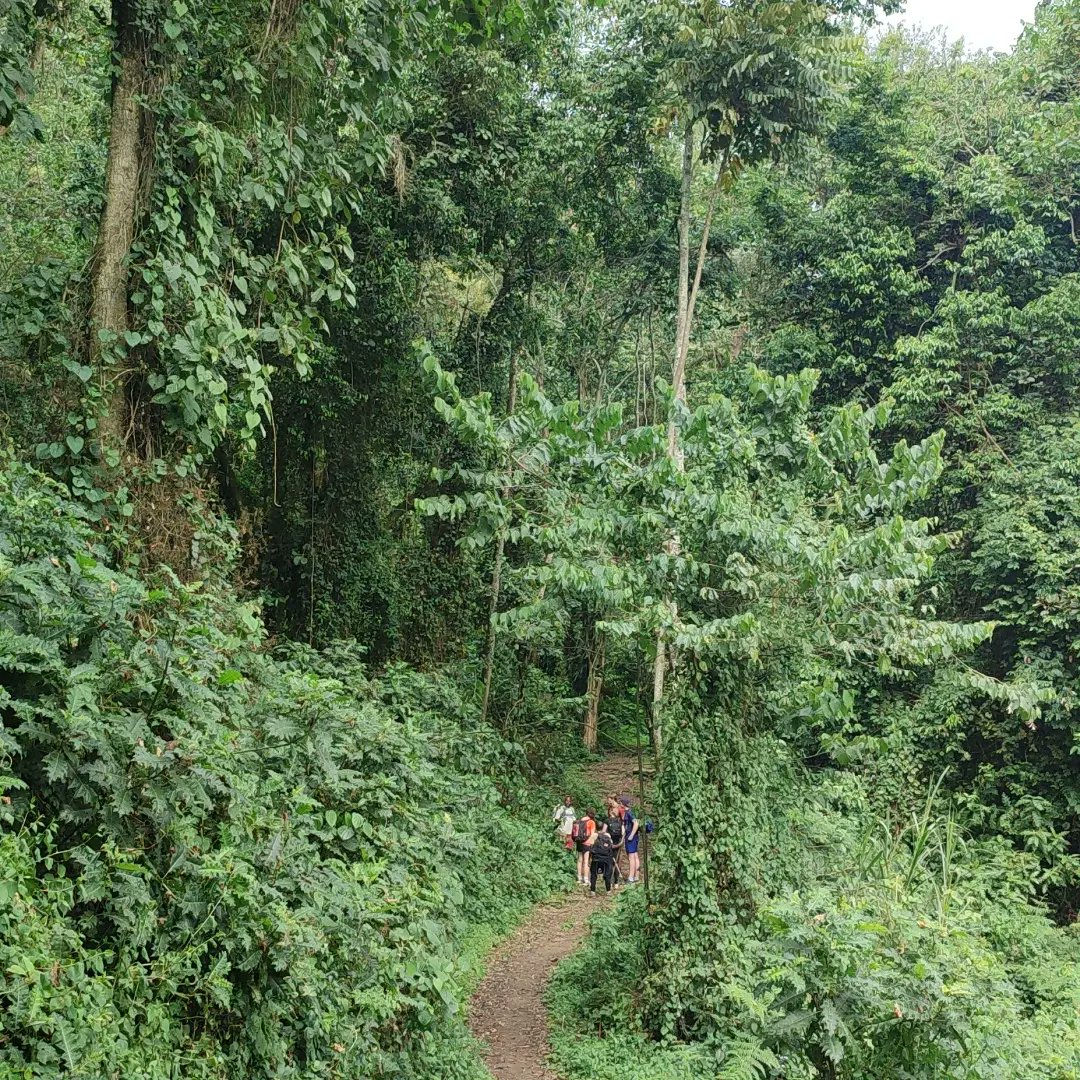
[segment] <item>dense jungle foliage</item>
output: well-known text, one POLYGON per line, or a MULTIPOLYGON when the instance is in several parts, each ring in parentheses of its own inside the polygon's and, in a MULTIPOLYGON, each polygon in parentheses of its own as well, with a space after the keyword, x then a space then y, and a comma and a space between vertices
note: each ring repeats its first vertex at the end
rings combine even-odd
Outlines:
POLYGON ((554 1063, 568 1079, 1077 1080, 1080 1067, 1080 1, 1045 0, 1010 54, 971 54, 931 33, 871 30, 896 0, 240 0, 0 0, 0 1077, 483 1077, 462 1012, 482 948, 567 876, 548 835, 548 809, 571 764, 600 749, 639 746, 657 761, 649 887, 622 897, 551 984, 554 1063))

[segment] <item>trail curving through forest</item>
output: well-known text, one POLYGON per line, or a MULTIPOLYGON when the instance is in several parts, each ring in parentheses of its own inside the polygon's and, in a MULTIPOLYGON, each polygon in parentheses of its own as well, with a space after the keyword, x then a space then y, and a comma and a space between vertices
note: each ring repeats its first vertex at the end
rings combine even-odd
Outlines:
MULTIPOLYGON (((494 949, 487 962, 486 973, 471 998, 468 1021, 473 1034, 486 1045, 485 1062, 495 1080, 557 1080, 546 1064, 549 1052, 548 1016, 544 1001, 544 989, 557 964, 575 950, 587 934, 589 915, 611 901, 603 891, 594 898, 581 886, 572 894, 539 904, 515 932, 494 949)), ((615 754, 595 763, 588 771, 589 779, 605 792, 638 794, 637 758, 629 754, 615 754)), ((573 873, 568 857, 567 874, 573 873)))

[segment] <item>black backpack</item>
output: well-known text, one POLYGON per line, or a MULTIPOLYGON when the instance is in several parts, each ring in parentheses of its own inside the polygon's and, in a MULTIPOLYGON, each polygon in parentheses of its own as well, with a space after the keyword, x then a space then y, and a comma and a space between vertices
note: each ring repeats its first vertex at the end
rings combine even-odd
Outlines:
POLYGON ((613 846, 611 838, 607 833, 598 833, 595 838, 591 847, 591 853, 594 858, 602 860, 611 858, 613 851, 613 846))
POLYGON ((614 816, 607 821, 609 835, 613 844, 617 846, 622 842, 623 836, 623 822, 618 816, 614 816))

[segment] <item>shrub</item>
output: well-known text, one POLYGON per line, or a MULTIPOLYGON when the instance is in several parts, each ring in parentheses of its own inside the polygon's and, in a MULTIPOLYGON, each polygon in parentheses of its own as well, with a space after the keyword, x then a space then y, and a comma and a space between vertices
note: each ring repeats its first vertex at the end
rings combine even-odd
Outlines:
MULTIPOLYGON (((1076 1080, 1080 1075, 1080 930, 1055 926, 1044 908, 1030 899, 1038 856, 1015 851, 1006 841, 969 842, 956 819, 942 815, 931 800, 907 822, 876 814, 862 779, 853 774, 800 771, 774 738, 734 740, 725 759, 726 788, 715 795, 701 828, 720 822, 721 857, 698 865, 684 847, 707 849, 702 840, 666 836, 654 864, 653 908, 646 913, 643 894, 628 896, 599 925, 585 951, 562 967, 552 993, 566 1030, 556 1041, 556 1058, 571 1078, 599 1076, 652 1078, 713 1075, 722 1079, 849 1080, 1076 1080), (686 907, 683 879, 695 871, 712 876, 716 907, 686 907), (788 775, 790 787, 781 799, 769 776, 788 775), (625 1071, 604 1072, 603 1061, 622 1061, 625 1071)), ((670 774, 660 790, 668 802, 677 797, 670 774)))
POLYGON ((31 1077, 470 1077, 477 1068, 459 1012, 460 939, 476 923, 503 925, 521 905, 551 889, 557 864, 540 856, 546 813, 532 826, 506 812, 499 795, 518 773, 519 752, 479 724, 447 679, 395 668, 372 680, 348 645, 320 654, 299 646, 269 649, 256 608, 215 582, 182 584, 163 569, 149 582, 118 568, 82 513, 39 475, 8 463, 0 475, 0 681, 0 1074, 31 1077))

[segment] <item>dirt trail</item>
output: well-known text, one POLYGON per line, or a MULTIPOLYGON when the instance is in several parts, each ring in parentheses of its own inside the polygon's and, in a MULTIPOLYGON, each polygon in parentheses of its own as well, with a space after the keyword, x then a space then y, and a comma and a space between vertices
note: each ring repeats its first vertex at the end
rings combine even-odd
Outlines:
MULTIPOLYGON (((544 1066, 549 1052, 547 1011, 543 1001, 544 988, 555 966, 578 946, 586 932, 589 914, 608 903, 602 891, 596 899, 583 888, 568 897, 538 905, 518 930, 491 953, 486 973, 472 998, 469 1014, 471 1031, 488 1046, 484 1059, 495 1080, 555 1080, 554 1074, 544 1066)), ((604 792, 633 794, 637 803, 637 759, 627 753, 606 757, 589 770, 590 777, 604 792)), ((567 875, 574 873, 567 855, 567 875)))

